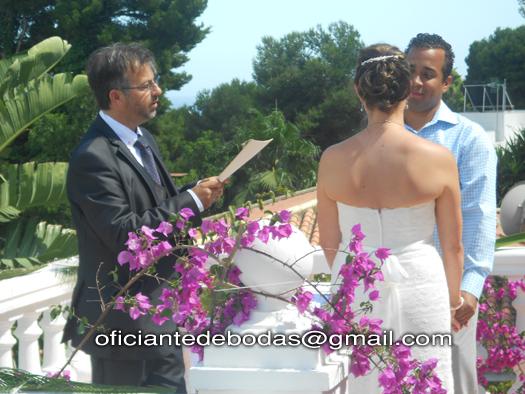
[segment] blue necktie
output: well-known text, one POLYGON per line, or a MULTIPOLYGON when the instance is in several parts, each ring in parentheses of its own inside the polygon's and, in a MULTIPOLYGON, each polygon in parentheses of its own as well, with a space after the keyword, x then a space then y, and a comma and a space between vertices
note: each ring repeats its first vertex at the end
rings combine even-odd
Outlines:
POLYGON ((151 148, 147 142, 144 137, 139 135, 135 145, 139 150, 141 154, 143 165, 145 169, 155 182, 159 185, 161 185, 161 181, 160 178, 155 161, 151 148))

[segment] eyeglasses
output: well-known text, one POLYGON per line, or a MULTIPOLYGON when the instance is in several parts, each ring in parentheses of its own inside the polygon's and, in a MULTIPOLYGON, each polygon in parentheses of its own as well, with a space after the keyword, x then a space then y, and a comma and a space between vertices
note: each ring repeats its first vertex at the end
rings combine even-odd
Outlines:
POLYGON ((160 87, 159 83, 160 79, 157 75, 154 80, 150 80, 141 85, 137 86, 124 86, 120 87, 120 89, 125 90, 130 90, 135 89, 143 92, 149 90, 149 91, 153 91, 156 87, 160 87))

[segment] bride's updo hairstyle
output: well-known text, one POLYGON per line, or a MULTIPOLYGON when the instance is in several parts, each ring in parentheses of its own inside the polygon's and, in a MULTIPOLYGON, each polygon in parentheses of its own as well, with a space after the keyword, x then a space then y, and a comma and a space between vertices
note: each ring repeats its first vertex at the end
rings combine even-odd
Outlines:
POLYGON ((386 44, 376 44, 362 49, 360 52, 354 80, 359 96, 364 100, 368 108, 375 108, 388 113, 401 101, 408 97, 410 89, 410 79, 411 75, 409 65, 405 58, 404 53, 400 51, 397 47, 386 44))

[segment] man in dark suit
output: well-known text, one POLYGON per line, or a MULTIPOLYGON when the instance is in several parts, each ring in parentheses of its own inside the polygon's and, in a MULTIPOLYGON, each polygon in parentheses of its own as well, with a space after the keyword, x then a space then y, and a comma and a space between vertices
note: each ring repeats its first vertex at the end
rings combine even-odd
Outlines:
MULTIPOLYGON (((67 190, 78 238, 79 256, 78 279, 73 293, 72 304, 75 316, 69 319, 64 332, 64 340, 72 339, 72 346, 78 346, 85 334, 79 330, 79 318, 85 317, 92 325, 102 313, 102 301, 108 303, 130 278, 130 271, 117 265, 117 255, 124 249, 128 234, 144 225, 154 228, 183 208, 190 208, 196 213, 195 224, 200 224, 200 212, 209 207, 223 193, 223 185, 215 176, 178 190, 174 185, 160 157, 159 150, 151 134, 140 125, 155 116, 162 89, 157 85, 154 58, 150 51, 136 44, 115 44, 95 51, 90 57, 87 66, 88 81, 100 107, 99 114, 72 155, 67 178, 67 190), (114 282, 111 272, 117 268, 118 283, 114 282)), ((180 392, 185 392, 181 349, 173 346, 139 347, 96 346, 93 336, 82 349, 92 356, 93 383, 138 386, 153 385, 171 387, 180 392)), ((102 325, 107 331, 120 330, 124 333, 138 332, 147 333, 174 332, 177 328, 168 322, 159 328, 146 317, 133 320, 124 312, 113 310, 102 325)), ((155 301, 161 293, 165 282, 149 277, 137 282, 130 293, 140 292, 155 301)), ((172 278, 174 258, 165 258, 157 263, 157 275, 166 278, 172 278)))

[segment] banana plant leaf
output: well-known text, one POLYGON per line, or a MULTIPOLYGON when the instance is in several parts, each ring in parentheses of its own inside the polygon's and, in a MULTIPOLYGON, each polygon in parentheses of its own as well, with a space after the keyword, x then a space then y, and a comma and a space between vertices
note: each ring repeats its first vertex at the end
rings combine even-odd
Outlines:
POLYGON ((16 88, 5 93, 0 101, 0 152, 3 150, 33 123, 45 114, 87 91, 87 77, 84 75, 77 75, 74 77, 68 73, 61 73, 53 76, 45 75, 38 79, 32 80, 25 85, 16 88))
POLYGON ((43 163, 37 164, 33 162, 9 165, 5 167, 6 171, 5 176, 0 178, 0 223, 4 223, 16 218, 19 212, 31 207, 52 205, 67 201, 66 198, 65 180, 68 166, 67 163, 43 163))
POLYGON ((20 85, 25 85, 32 80, 40 77, 51 70, 66 54, 72 46, 67 41, 63 40, 59 37, 52 37, 40 42, 29 49, 27 53, 0 61, 0 97, 8 90, 12 89, 20 85))
POLYGON ((19 219, 1 227, 0 236, 4 241, 3 247, 0 256, 0 269, 10 270, 11 269, 24 268, 28 270, 47 262, 76 255, 77 253, 76 231, 70 229, 64 228, 60 225, 48 224, 45 222, 40 222, 35 218, 19 219))
POLYGON ((1 198, 0 196, 0 224, 9 222, 19 217, 20 211, 14 207, 7 205, 2 207, 1 198))

